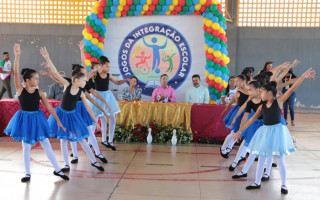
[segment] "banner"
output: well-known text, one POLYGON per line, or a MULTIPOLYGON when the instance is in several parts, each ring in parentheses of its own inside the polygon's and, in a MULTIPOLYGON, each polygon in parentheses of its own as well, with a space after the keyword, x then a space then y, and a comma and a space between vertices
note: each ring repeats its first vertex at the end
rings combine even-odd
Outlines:
MULTIPOLYGON (((137 17, 131 17, 110 19, 105 36, 105 41, 103 53, 110 59, 111 63, 110 74, 119 74, 116 78, 120 79, 130 78, 134 76, 138 77, 138 87, 143 89, 142 101, 150 101, 153 89, 160 86, 160 75, 167 74, 169 78, 168 85, 174 88, 176 92, 178 102, 184 102, 187 89, 192 86, 192 75, 199 74, 201 78, 201 85, 207 87, 205 80, 205 68, 206 62, 204 44, 205 46, 202 25, 202 17, 198 16, 141 16, 137 17)), ((110 84, 110 90, 117 88, 117 91, 113 91, 115 96, 122 93, 123 88, 128 86, 128 84, 117 86, 110 84)))

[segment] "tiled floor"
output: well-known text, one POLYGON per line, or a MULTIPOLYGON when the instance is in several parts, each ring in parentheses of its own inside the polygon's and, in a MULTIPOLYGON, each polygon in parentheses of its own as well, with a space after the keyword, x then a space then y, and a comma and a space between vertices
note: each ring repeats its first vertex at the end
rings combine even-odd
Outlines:
MULTIPOLYGON (((253 182, 255 174, 255 162, 248 174, 248 179, 237 181, 231 179, 232 174, 227 168, 231 163, 237 150, 232 151, 229 159, 223 159, 219 154, 219 146, 213 145, 194 144, 172 147, 171 145, 117 144, 117 151, 113 152, 99 146, 110 163, 102 165, 106 168, 104 173, 99 172, 91 166, 89 161, 79 146, 79 163, 71 166, 70 181, 64 181, 52 174, 53 170, 41 146, 34 146, 31 152, 31 166, 32 178, 29 183, 21 183, 20 179, 24 174, 21 143, 16 142, 7 137, 0 137, 0 199, 7 200, 11 199, 16 200, 24 199, 37 200, 56 199, 60 200, 81 199, 87 200, 106 199, 118 200, 151 199, 159 200, 200 199, 242 199, 246 200, 253 199, 302 199, 307 200, 320 199, 320 114, 297 114, 295 127, 288 126, 292 135, 297 138, 297 152, 287 157, 287 186, 289 190, 289 195, 280 195, 280 177, 278 168, 273 168, 270 181, 262 184, 262 189, 255 191, 246 191, 245 187, 253 182)), ((64 165, 58 140, 51 139, 55 154, 60 165, 64 165)), ((242 164, 236 172, 244 165, 242 164)))

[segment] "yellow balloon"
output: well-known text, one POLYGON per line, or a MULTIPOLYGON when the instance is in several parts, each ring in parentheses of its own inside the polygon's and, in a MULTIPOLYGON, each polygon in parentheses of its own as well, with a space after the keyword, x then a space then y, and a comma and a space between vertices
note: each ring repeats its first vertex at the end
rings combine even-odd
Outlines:
POLYGON ((141 11, 140 16, 141 16, 145 14, 145 11, 141 11))
POLYGON ((212 0, 212 3, 214 4, 218 4, 221 3, 217 0, 212 0))
POLYGON ((223 53, 220 57, 220 61, 221 60, 225 61, 226 57, 225 53, 224 55, 223 53))
POLYGON ((152 4, 152 0, 147 0, 147 5, 151 5, 152 4))
POLYGON ((214 54, 215 57, 220 58, 221 54, 221 52, 219 51, 215 51, 214 54))
POLYGON ((212 27, 214 30, 218 30, 220 26, 218 23, 214 23, 213 22, 212 27))
POLYGON ((148 11, 149 10, 149 6, 148 5, 144 5, 143 8, 144 11, 148 11))
POLYGON ((91 66, 91 61, 89 59, 85 59, 85 62, 87 66, 91 66))
POLYGON ((225 62, 225 64, 228 64, 230 62, 230 58, 228 57, 226 57, 225 62))
POLYGON ((166 11, 165 13, 166 15, 170 15, 171 13, 171 11, 166 11))
POLYGON ((206 0, 200 0, 199 4, 200 3, 202 5, 204 5, 206 2, 206 0))
POLYGON ((173 0, 173 5, 176 6, 178 5, 179 1, 180 0, 173 0))
POLYGON ((170 5, 169 7, 169 11, 173 11, 175 7, 173 6, 175 5, 170 5))
POLYGON ((123 6, 126 5, 126 0, 120 0, 119 3, 119 4, 123 6))
POLYGON ((223 33, 224 31, 222 27, 221 27, 218 29, 220 33, 223 33))
POLYGON ((102 22, 105 26, 108 22, 108 19, 104 18, 103 17, 102 22))
POLYGON ((214 51, 214 49, 212 48, 208 48, 208 51, 211 55, 214 51))
POLYGON ((216 104, 216 101, 210 99, 209 104, 216 104))
POLYGON ((84 36, 88 33, 86 29, 85 28, 82 32, 83 37, 84 36))
POLYGON ((228 85, 229 84, 225 81, 223 81, 223 86, 226 88, 228 85))
POLYGON ((89 33, 87 33, 84 37, 86 38, 84 39, 91 40, 92 39, 92 35, 89 33))
POLYGON ((98 40, 95 38, 94 37, 91 41, 92 44, 97 45, 98 44, 98 40))
POLYGON ((121 16, 121 12, 119 11, 118 10, 115 14, 116 17, 120 17, 121 16))
POLYGON ((94 3, 94 7, 97 7, 95 8, 99 7, 99 1, 95 1, 94 3))
POLYGON ((195 10, 197 10, 197 11, 201 9, 201 5, 200 4, 196 4, 195 6, 195 10))
POLYGON ((104 44, 99 42, 98 44, 98 48, 101 49, 103 49, 104 45, 104 44))
POLYGON ((213 23, 211 20, 207 20, 206 22, 206 26, 209 27, 211 27, 213 23))
POLYGON ((207 51, 209 48, 207 44, 205 44, 204 49, 207 51))
POLYGON ((215 78, 214 74, 209 74, 208 78, 211 80, 215 80, 216 76, 215 78))
POLYGON ((94 6, 91 10, 91 13, 98 14, 97 8, 95 7, 94 6))
POLYGON ((203 24, 206 24, 207 18, 203 18, 203 24))
POLYGON ((205 74, 207 78, 209 75, 209 73, 206 69, 205 74))
POLYGON ((123 6, 119 5, 117 7, 117 11, 120 12, 124 11, 123 10, 123 6))
POLYGON ((214 79, 216 83, 220 83, 222 81, 221 77, 215 77, 215 79, 214 79))

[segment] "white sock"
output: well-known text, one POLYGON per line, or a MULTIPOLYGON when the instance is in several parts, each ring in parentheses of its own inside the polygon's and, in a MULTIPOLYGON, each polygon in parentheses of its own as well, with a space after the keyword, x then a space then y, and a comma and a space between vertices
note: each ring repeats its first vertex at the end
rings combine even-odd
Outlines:
POLYGON ((248 157, 244 166, 241 171, 245 174, 245 172, 246 174, 254 161, 256 157, 256 155, 250 154, 249 153, 249 157, 248 157))
POLYGON ((72 148, 73 158, 78 158, 77 149, 77 142, 70 142, 71 150, 72 148))
POLYGON ((277 156, 277 160, 280 173, 280 174, 282 185, 286 186, 286 180, 287 172, 286 168, 285 157, 283 156, 277 156))
POLYGON ((238 163, 241 158, 244 157, 245 157, 246 152, 247 148, 244 144, 245 144, 245 143, 244 139, 240 146, 237 153, 235 158, 234 163, 238 163))
POLYGON ((228 146, 230 142, 231 140, 232 142, 232 137, 234 136, 235 132, 233 131, 231 131, 229 135, 225 138, 223 145, 221 146, 221 150, 223 154, 226 154, 226 149, 228 146))
POLYGON ((93 132, 91 127, 90 126, 88 127, 87 128, 90 134, 88 138, 88 140, 93 147, 96 155, 102 154, 101 153, 99 149, 99 148, 94 132, 93 132))
POLYGON ((234 141, 232 137, 231 140, 229 143, 227 149, 228 147, 228 149, 230 153, 233 147, 236 142, 235 139, 234 141))
POLYGON ((259 158, 256 171, 255 183, 258 185, 261 185, 261 179, 263 174, 265 162, 266 162, 267 157, 261 156, 259 156, 259 158))
POLYGON ((60 139, 60 143, 61 149, 65 163, 65 165, 68 165, 69 167, 69 163, 68 150, 68 140, 66 139, 60 139))
POLYGON ((24 162, 26 173, 27 174, 31 175, 30 168, 30 158, 31 144, 30 144, 23 142, 22 141, 23 153, 24 162))
POLYGON ((47 156, 50 161, 56 172, 59 172, 61 170, 59 166, 53 151, 49 140, 48 138, 47 138, 42 141, 40 141, 40 143, 42 146, 47 156))
POLYGON ((116 120, 115 115, 110 115, 109 123, 110 121, 109 128, 109 137, 108 142, 111 144, 113 144, 114 130, 115 132, 116 120))
POLYGON ((83 149, 91 161, 91 163, 93 163, 97 162, 95 157, 89 146, 85 140, 85 139, 78 141, 81 145, 83 149))
POLYGON ((272 167, 273 160, 273 156, 271 156, 267 158, 266 163, 266 168, 265 175, 270 176, 271 171, 272 167))
POLYGON ((104 115, 100 117, 101 125, 102 138, 102 142, 106 142, 106 138, 107 124, 107 120, 105 116, 104 115))

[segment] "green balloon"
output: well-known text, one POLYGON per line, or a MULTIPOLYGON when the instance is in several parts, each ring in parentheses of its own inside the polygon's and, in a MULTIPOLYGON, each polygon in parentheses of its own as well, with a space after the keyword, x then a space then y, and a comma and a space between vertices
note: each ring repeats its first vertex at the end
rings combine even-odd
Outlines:
POLYGON ((95 26, 95 22, 92 20, 88 22, 88 24, 90 27, 94 27, 95 26))
POLYGON ((218 17, 220 16, 218 15, 221 15, 219 10, 214 10, 213 12, 213 16, 214 15, 218 17))
POLYGON ((212 34, 208 34, 207 37, 208 40, 213 41, 214 36, 212 34))
POLYGON ((106 19, 110 18, 109 13, 105 13, 104 16, 106 19))
POLYGON ((99 36, 104 36, 104 31, 102 30, 100 31, 99 32, 99 36))
POLYGON ((92 57, 97 57, 97 52, 96 51, 92 51, 91 54, 92 57))
POLYGON ((214 43, 219 43, 220 41, 219 37, 214 37, 213 40, 214 43))
POLYGON ((101 56, 102 55, 97 55, 97 59, 99 60, 101 56))
POLYGON ((213 66, 215 70, 220 70, 221 66, 220 64, 214 64, 214 66, 213 66))
POLYGON ((107 7, 108 6, 112 6, 113 5, 113 1, 109 0, 106 2, 107 7))
POLYGON ((226 88, 221 92, 224 94, 226 93, 226 88))
POLYGON ((222 68, 221 66, 221 72, 225 74, 226 74, 227 70, 228 70, 227 67, 223 66, 222 68))
POLYGON ((212 4, 210 7, 210 11, 212 12, 216 10, 217 10, 217 5, 216 4, 212 4))
POLYGON ((110 7, 106 6, 104 9, 105 14, 106 13, 110 13, 111 11, 110 7))
POLYGON ((224 25, 226 23, 226 19, 223 17, 221 20, 224 25))
POLYGON ((135 5, 131 5, 130 7, 130 11, 135 11, 136 10, 136 6, 135 5))
POLYGON ((223 20, 225 19, 223 15, 220 14, 220 16, 218 16, 219 20, 223 22, 224 24, 223 20))
POLYGON ((84 49, 86 53, 91 53, 92 50, 91 49, 89 46, 85 46, 84 49))
POLYGON ((86 17, 86 22, 89 22, 91 20, 89 16, 86 17))
POLYGON ((222 41, 219 42, 221 46, 226 47, 225 45, 226 45, 224 41, 220 40, 222 41))
POLYGON ((227 68, 226 75, 229 76, 230 72, 227 68))
POLYGON ((216 95, 220 92, 214 88, 213 93, 214 94, 216 95))
POLYGON ((127 12, 128 17, 129 16, 133 16, 134 12, 131 10, 127 12))
POLYGON ((221 94, 222 95, 220 91, 218 94, 216 94, 218 98, 221 98, 221 94))
POLYGON ((95 32, 97 32, 101 31, 100 27, 98 26, 94 26, 93 28, 95 32))
POLYGON ((156 11, 158 11, 158 12, 162 10, 162 6, 161 5, 157 5, 156 7, 156 11))
POLYGON ((155 10, 155 12, 154 10, 152 14, 154 15, 158 15, 158 11, 155 10))
POLYGON ((190 7, 191 6, 193 5, 193 1, 191 0, 186 0, 186 6, 190 7))
POLYGON ((209 68, 213 68, 214 66, 214 62, 210 60, 207 61, 207 65, 209 68))
POLYGON ((187 6, 183 6, 182 9, 183 12, 185 12, 189 11, 189 7, 187 6))
POLYGON ((133 0, 133 4, 135 5, 139 5, 140 4, 140 0, 133 0))
POLYGON ((186 13, 184 11, 180 11, 179 13, 180 15, 184 15, 186 13))
POLYGON ((208 6, 205 10, 206 13, 210 13, 211 12, 209 7, 208 6))
POLYGON ((159 5, 166 5, 166 0, 159 0, 159 5))

